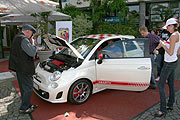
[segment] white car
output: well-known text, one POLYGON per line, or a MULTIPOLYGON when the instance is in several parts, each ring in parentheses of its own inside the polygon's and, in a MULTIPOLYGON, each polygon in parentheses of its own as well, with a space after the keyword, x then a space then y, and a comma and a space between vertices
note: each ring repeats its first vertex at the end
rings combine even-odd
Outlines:
POLYGON ((55 36, 49 35, 48 37, 50 43, 63 48, 59 53, 53 55, 47 60, 39 64, 36 69, 36 74, 34 77, 34 91, 38 96, 47 101, 54 103, 61 103, 69 101, 75 104, 81 104, 87 101, 90 95, 106 89, 128 90, 131 91, 141 91, 145 90, 149 87, 150 83, 151 71, 151 61, 149 56, 148 45, 149 43, 147 39, 143 38, 136 38, 136 40, 134 36, 123 35, 109 34, 103 34, 99 35, 89 35, 77 38, 71 44, 61 38, 55 36), (107 44, 110 40, 114 41, 110 44, 107 44))

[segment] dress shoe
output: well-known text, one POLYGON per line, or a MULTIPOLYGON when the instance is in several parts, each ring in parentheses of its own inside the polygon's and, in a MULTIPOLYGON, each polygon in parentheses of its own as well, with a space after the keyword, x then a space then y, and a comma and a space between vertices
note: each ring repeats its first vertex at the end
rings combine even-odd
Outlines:
POLYGON ((34 110, 34 109, 30 107, 31 108, 29 108, 26 110, 19 110, 19 113, 22 114, 29 114, 33 112, 34 110))
POLYGON ((33 104, 29 107, 33 108, 37 108, 39 106, 35 104, 33 104))
POLYGON ((159 111, 153 115, 155 116, 153 117, 165 117, 166 115, 167 114, 160 111, 159 111))

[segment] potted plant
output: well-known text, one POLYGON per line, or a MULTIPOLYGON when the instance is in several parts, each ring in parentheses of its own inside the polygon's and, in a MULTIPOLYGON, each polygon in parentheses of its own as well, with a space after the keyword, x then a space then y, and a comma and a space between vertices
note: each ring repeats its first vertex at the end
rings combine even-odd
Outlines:
POLYGON ((46 34, 44 35, 43 36, 43 40, 46 47, 44 48, 46 49, 41 49, 37 51, 38 57, 39 55, 40 62, 42 62, 47 59, 52 55, 53 51, 57 50, 50 44, 50 43, 48 39, 50 38, 48 36, 50 35, 46 34))
POLYGON ((49 46, 47 41, 48 37, 47 39, 48 27, 48 16, 49 16, 51 12, 43 12, 41 13, 40 13, 36 14, 38 13, 30 14, 34 17, 36 17, 38 23, 37 25, 37 29, 41 31, 41 39, 42 41, 40 46, 38 47, 41 48, 37 51, 38 57, 39 55, 40 62, 42 62, 47 59, 50 57, 48 56, 51 56, 53 52, 53 50, 54 49, 50 48, 50 44, 49 46))

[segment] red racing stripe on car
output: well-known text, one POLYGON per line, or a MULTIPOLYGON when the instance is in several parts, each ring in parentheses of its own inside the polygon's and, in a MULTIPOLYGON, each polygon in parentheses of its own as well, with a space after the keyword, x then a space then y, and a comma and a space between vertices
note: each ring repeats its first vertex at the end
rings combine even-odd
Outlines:
POLYGON ((106 81, 94 81, 93 83, 94 85, 97 84, 112 85, 117 85, 130 86, 143 87, 149 86, 149 83, 142 83, 138 82, 136 83, 124 82, 120 82, 106 81))

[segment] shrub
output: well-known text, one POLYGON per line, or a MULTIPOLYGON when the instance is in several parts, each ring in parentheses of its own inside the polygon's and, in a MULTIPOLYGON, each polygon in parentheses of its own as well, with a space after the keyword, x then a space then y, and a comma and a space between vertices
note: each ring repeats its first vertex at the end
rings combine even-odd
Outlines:
POLYGON ((138 32, 137 27, 133 26, 129 26, 125 24, 124 25, 119 23, 104 23, 100 25, 99 26, 97 29, 97 33, 100 34, 117 34, 128 35, 132 35, 137 36, 138 34, 138 32))
POLYGON ((85 14, 80 14, 82 15, 77 15, 72 21, 72 35, 73 39, 78 37, 81 36, 85 35, 90 34, 93 28, 93 24, 92 21, 89 20, 90 17, 89 16, 85 14))

